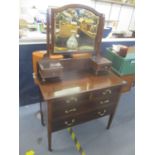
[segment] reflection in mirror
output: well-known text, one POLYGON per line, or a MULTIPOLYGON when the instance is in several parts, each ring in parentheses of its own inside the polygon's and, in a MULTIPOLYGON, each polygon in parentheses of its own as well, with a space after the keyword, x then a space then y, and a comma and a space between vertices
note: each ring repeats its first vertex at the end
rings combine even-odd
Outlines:
POLYGON ((94 51, 95 43, 95 39, 97 34, 97 30, 99 23, 99 17, 97 16, 93 13, 88 10, 81 8, 70 8, 63 11, 59 12, 55 14, 55 30, 54 34, 55 34, 54 53, 74 51, 94 51))

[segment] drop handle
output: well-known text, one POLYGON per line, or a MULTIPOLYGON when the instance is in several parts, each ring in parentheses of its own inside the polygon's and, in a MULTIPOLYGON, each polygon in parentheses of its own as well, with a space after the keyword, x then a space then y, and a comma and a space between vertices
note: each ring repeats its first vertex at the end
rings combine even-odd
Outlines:
POLYGON ((108 100, 100 101, 101 106, 103 104, 109 103, 111 101, 107 99, 108 100))
POLYGON ((74 124, 75 123, 75 119, 72 119, 70 122, 68 121, 63 122, 66 124, 64 125, 70 126, 74 124))
POLYGON ((65 114, 69 114, 68 113, 77 111, 77 109, 75 108, 69 110, 65 110, 65 114))
POLYGON ((72 101, 77 102, 79 100, 75 97, 72 97, 68 99, 67 98, 66 103, 70 103, 72 101))
POLYGON ((106 112, 106 110, 102 111, 104 112, 98 112, 97 114, 100 116, 104 116, 106 112))
POLYGON ((112 91, 109 89, 106 90, 101 93, 104 95, 108 94, 112 94, 112 91))

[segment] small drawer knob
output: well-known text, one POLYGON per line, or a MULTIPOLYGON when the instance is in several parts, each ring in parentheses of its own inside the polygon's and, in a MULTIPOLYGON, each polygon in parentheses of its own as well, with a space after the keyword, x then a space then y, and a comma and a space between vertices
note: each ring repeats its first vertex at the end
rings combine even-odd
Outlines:
POLYGON ((68 121, 63 122, 66 124, 64 125, 70 126, 74 124, 75 123, 75 119, 72 119, 70 122, 68 121))

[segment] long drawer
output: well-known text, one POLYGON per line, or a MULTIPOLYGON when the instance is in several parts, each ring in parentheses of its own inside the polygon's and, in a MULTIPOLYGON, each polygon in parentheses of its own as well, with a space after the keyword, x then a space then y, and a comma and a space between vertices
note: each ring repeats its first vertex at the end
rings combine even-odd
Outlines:
POLYGON ((63 129, 69 127, 74 126, 78 124, 83 123, 87 121, 88 121, 98 118, 105 116, 111 113, 113 109, 113 106, 103 106, 105 107, 100 108, 102 107, 96 109, 92 111, 90 111, 83 113, 78 114, 68 117, 63 118, 58 120, 53 121, 53 131, 55 131, 63 129))

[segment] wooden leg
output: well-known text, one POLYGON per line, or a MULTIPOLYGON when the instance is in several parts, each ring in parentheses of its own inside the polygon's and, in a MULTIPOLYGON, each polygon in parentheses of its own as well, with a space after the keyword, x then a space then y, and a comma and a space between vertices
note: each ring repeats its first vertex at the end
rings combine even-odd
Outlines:
POLYGON ((45 125, 43 115, 43 111, 42 108, 43 110, 42 105, 42 99, 43 101, 42 96, 40 89, 38 87, 38 91, 40 103, 40 111, 41 119, 41 123, 44 127, 45 125))
POLYGON ((40 100, 40 109, 41 119, 41 123, 44 127, 45 125, 43 116, 42 107, 42 102, 40 100))
POLYGON ((48 131, 48 150, 51 151, 52 151, 52 117, 53 119, 52 114, 52 105, 50 101, 48 101, 47 105, 48 103, 47 107, 48 105, 47 109, 48 107, 47 111, 48 109, 48 127, 47 125, 48 129, 47 127, 48 131))
POLYGON ((109 117, 108 126, 107 124, 107 129, 109 129, 111 125, 114 115, 114 113, 112 113, 109 117))
POLYGON ((122 87, 118 87, 120 88, 117 90, 119 93, 119 95, 116 100, 115 99, 116 104, 112 112, 109 117, 108 126, 107 124, 107 129, 109 129, 111 125, 116 111, 119 101, 120 95, 121 95, 121 91, 122 87))
POLYGON ((52 142, 52 132, 51 134, 50 129, 48 129, 48 150, 51 151, 52 151, 51 140, 52 142))

